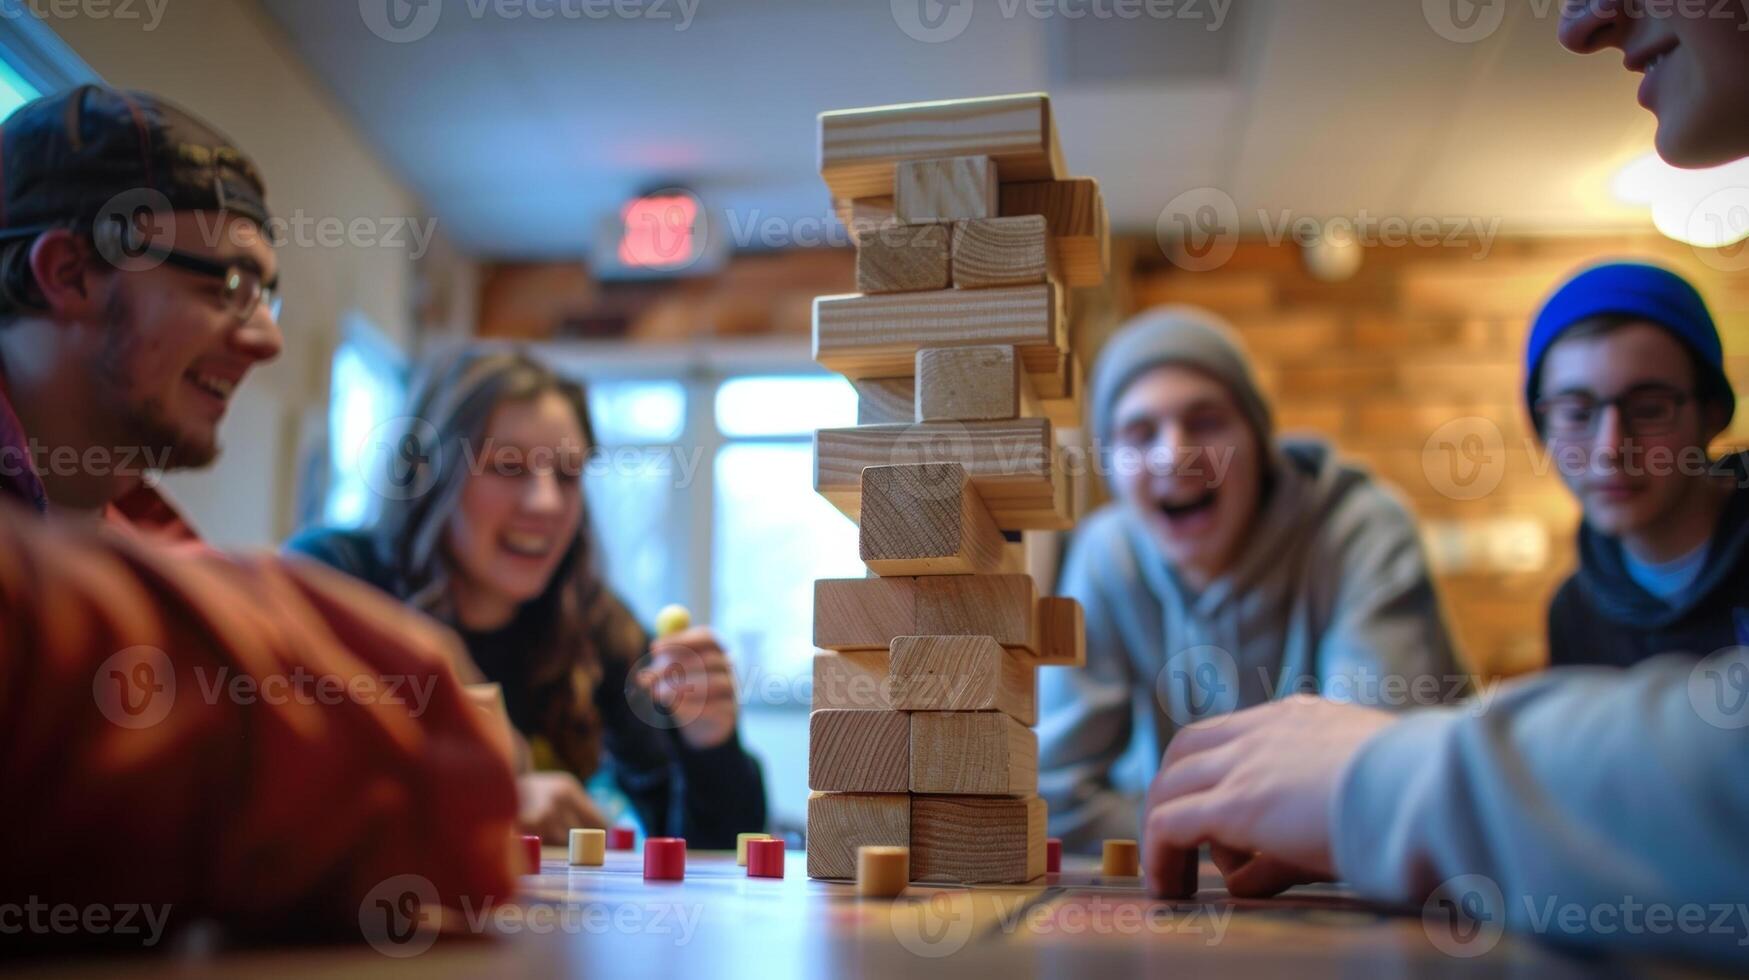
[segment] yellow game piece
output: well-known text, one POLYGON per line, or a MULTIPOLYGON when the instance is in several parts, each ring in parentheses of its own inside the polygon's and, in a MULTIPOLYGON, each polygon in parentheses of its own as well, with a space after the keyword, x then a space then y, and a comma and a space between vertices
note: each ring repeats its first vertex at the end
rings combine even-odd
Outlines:
POLYGON ((909 848, 894 846, 862 846, 857 848, 857 893, 864 897, 895 897, 903 893, 909 881, 909 848))
POLYGON ((671 604, 662 608, 655 617, 656 634, 659 639, 687 629, 691 624, 691 615, 687 608, 678 604, 671 604))
POLYGON ((601 866, 605 864, 606 834, 604 829, 588 828, 572 828, 569 833, 569 864, 575 866, 601 866))
POLYGON ((737 866, 747 867, 748 858, 747 843, 752 840, 767 840, 772 839, 771 835, 763 833, 738 833, 737 838, 736 850, 737 856, 737 866))
POLYGON ((1110 839, 1103 842, 1102 857, 1102 875, 1109 877, 1131 877, 1140 875, 1138 841, 1122 839, 1110 839))

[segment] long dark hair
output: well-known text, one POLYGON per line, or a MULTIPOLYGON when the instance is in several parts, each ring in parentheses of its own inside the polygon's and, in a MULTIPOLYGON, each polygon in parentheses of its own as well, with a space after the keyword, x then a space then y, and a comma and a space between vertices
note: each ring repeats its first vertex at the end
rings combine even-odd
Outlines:
MULTIPOLYGON (((560 395, 575 413, 589 451, 595 452, 595 439, 584 388, 518 349, 473 347, 443 355, 428 364, 414 384, 408 404, 400 461, 413 460, 413 472, 402 472, 397 483, 413 492, 387 495, 376 527, 377 551, 395 572, 395 592, 411 605, 454 625, 450 591, 451 562, 443 547, 445 525, 458 507, 471 460, 484 446, 493 412, 505 403, 533 400, 551 392, 560 395)), ((593 696, 603 674, 601 640, 613 601, 599 573, 586 498, 578 530, 542 595, 524 605, 517 616, 533 618, 536 640, 519 658, 521 670, 502 680, 506 688, 523 687, 510 697, 533 708, 535 735, 543 736, 564 765, 584 779, 599 767, 602 727, 593 696)))

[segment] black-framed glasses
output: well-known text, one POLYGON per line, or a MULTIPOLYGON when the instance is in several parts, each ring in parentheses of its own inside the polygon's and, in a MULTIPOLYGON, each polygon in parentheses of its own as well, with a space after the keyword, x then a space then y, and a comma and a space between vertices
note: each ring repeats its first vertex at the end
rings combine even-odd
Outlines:
POLYGON ((1604 410, 1612 406, 1616 409, 1623 431, 1629 436, 1654 436, 1666 434, 1675 427, 1683 406, 1692 399, 1694 393, 1659 384, 1647 384, 1634 387, 1613 398, 1604 399, 1583 393, 1566 393, 1539 399, 1533 408, 1545 437, 1563 439, 1579 439, 1593 436, 1604 410))
POLYGON ((247 322, 264 303, 270 315, 277 323, 281 307, 277 276, 272 282, 264 282, 261 273, 250 264, 235 262, 227 263, 167 248, 149 246, 141 252, 140 257, 152 259, 182 270, 218 280, 225 309, 240 322, 247 322))

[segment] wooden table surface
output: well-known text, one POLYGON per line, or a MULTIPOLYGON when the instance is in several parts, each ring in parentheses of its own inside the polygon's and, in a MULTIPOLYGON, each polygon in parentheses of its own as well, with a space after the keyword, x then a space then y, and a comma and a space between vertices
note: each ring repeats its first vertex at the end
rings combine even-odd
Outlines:
POLYGON ((156 977, 385 976, 688 978, 808 978, 948 976, 1016 980, 1034 976, 1321 977, 1458 976, 1592 977, 1616 967, 1637 974, 1697 975, 1693 968, 1641 961, 1604 963, 1511 935, 1473 939, 1454 956, 1440 948, 1454 944, 1449 926, 1419 913, 1364 904, 1331 887, 1303 887, 1272 901, 1228 898, 1211 864, 1202 868, 1203 892, 1188 902, 1152 902, 1135 878, 1102 879, 1095 863, 1068 855, 1064 872, 1033 885, 966 888, 913 886, 898 900, 860 899, 849 884, 808 880, 804 853, 790 851, 783 880, 748 878, 729 853, 693 852, 684 883, 645 883, 638 852, 609 852, 605 868, 568 867, 563 848, 548 847, 539 876, 526 876, 519 900, 490 916, 390 938, 383 928, 368 929, 372 941, 310 949, 186 949, 146 956, 37 962, 15 975, 84 976, 99 966, 104 973, 156 977))

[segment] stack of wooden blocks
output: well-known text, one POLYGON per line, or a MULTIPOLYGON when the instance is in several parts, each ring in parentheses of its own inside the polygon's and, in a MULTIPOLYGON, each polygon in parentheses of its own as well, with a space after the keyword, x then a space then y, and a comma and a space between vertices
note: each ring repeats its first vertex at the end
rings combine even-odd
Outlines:
POLYGON ((1022 883, 1044 874, 1046 810, 1037 793, 1037 667, 1084 662, 1083 612, 1074 600, 1042 595, 1026 569, 1022 529, 1067 529, 1074 521, 1052 426, 1080 424, 1080 366, 1068 338, 1066 289, 1101 283, 1110 265, 1107 219, 1096 181, 1066 177, 1046 95, 1036 94, 831 112, 821 115, 821 171, 857 244, 858 294, 816 299, 813 336, 816 361, 849 377, 861 396, 858 427, 817 432, 815 488, 859 523, 860 555, 871 577, 816 582, 814 687, 809 746, 808 874, 818 878, 852 878, 860 846, 908 846, 912 881, 1022 883))

